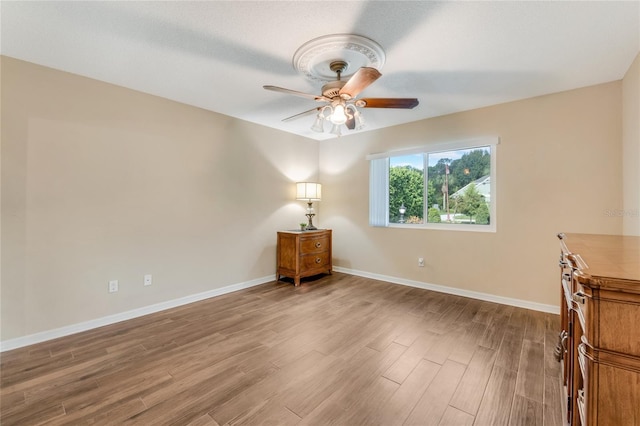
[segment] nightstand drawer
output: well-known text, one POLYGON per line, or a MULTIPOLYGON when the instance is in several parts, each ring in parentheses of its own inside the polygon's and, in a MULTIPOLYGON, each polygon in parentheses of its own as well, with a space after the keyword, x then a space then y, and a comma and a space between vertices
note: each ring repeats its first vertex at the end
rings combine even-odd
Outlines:
POLYGON ((304 254, 327 251, 329 248, 329 238, 326 236, 320 236, 322 237, 308 238, 302 238, 300 242, 300 248, 301 254, 305 255, 304 254))
POLYGON ((324 252, 323 253, 311 254, 305 255, 301 257, 301 267, 306 270, 310 270, 316 268, 325 268, 329 263, 328 257, 328 253, 324 252))

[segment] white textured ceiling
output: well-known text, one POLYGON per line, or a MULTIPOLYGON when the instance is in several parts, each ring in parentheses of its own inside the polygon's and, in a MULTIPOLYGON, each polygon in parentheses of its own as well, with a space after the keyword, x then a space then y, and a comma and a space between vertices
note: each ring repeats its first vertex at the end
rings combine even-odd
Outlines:
POLYGON ((557 1, 531 2, 321 1, 273 1, 55 2, 1 2, 1 54, 141 91, 310 138, 323 139, 331 136, 310 131, 313 115, 286 122, 280 120, 316 106, 313 100, 264 90, 261 86, 268 84, 319 95, 321 83, 309 81, 291 66, 294 52, 307 41, 328 34, 352 33, 373 39, 383 47, 387 56, 381 78, 366 89, 359 97, 417 97, 421 104, 412 110, 363 109, 367 125, 365 131, 451 113, 621 79, 640 49, 640 1, 569 2, 557 1))

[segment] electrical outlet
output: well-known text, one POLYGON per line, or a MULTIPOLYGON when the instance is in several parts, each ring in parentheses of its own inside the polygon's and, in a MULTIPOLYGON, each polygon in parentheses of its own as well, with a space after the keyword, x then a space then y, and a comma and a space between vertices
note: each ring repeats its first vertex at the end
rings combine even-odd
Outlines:
POLYGON ((108 286, 109 293, 113 293, 118 291, 118 280, 113 280, 109 281, 109 288, 108 286))
POLYGON ((150 286, 152 283, 152 276, 151 274, 147 274, 145 275, 144 276, 144 286, 150 286))
POLYGON ((418 266, 420 267, 424 267, 425 265, 424 258, 420 257, 419 259, 418 257, 418 266))

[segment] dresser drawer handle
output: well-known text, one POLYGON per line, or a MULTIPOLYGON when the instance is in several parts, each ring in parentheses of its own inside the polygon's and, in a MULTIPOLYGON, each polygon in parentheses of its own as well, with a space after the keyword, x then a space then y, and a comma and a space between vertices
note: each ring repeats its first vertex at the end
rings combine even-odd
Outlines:
POLYGON ((320 243, 319 241, 315 243, 315 247, 318 248, 320 248, 322 244, 321 245, 321 241, 320 243))
POLYGON ((322 259, 318 257, 319 258, 316 258, 315 262, 316 264, 320 264, 322 261, 322 259))
POLYGON ((574 293, 572 297, 572 299, 576 302, 584 305, 586 302, 586 298, 585 294, 579 291, 575 293, 574 293))
POLYGON ((559 335, 558 342, 554 350, 554 354, 556 361, 560 361, 563 359, 564 355, 567 351, 568 334, 564 329, 559 335))

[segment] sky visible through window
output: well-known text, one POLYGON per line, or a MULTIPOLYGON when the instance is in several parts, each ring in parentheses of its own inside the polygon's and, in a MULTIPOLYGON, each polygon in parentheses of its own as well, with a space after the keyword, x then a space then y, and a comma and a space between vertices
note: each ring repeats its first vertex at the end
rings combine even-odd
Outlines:
POLYGON ((410 166, 419 170, 423 170, 423 154, 415 154, 411 155, 407 155, 395 157, 390 157, 390 167, 399 167, 410 166))

